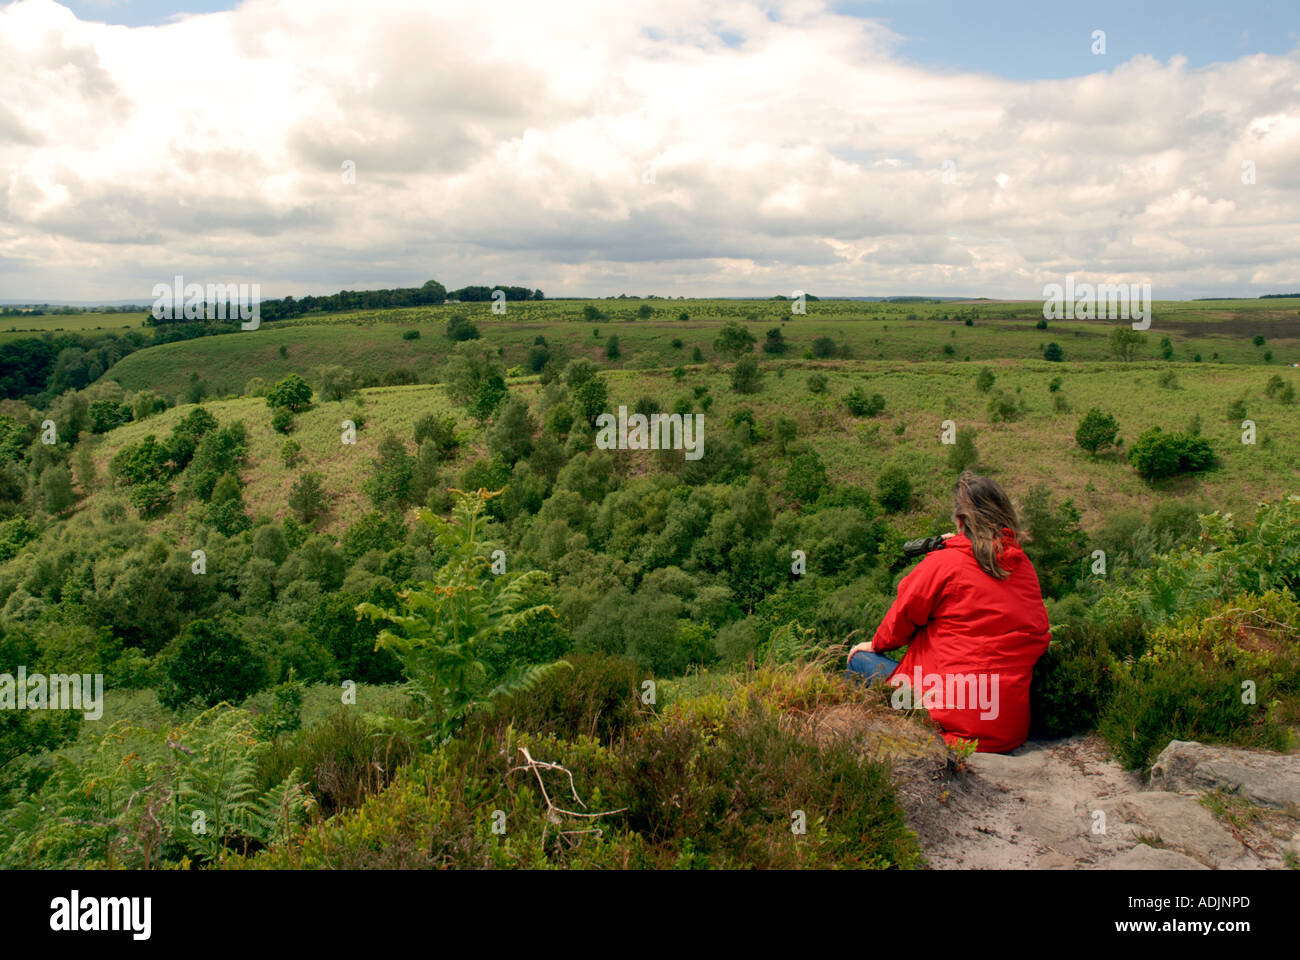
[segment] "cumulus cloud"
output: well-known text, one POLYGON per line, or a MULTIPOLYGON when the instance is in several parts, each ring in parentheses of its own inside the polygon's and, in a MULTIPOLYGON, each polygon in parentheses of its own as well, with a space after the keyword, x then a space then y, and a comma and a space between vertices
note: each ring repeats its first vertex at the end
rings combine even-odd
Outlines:
POLYGON ((0 112, 0 297, 143 297, 162 278, 260 281, 265 296, 395 284, 504 282, 543 287, 549 294, 769 295, 798 288, 829 295, 921 293, 1032 297, 1066 271, 1097 280, 1150 280, 1158 296, 1267 291, 1300 275, 1300 55, 1247 57, 1198 69, 1141 56, 1083 78, 1032 82, 924 69, 894 55, 898 38, 883 26, 810 0, 754 4, 745 0, 571 0, 558 4, 503 0, 483 5, 404 0, 249 0, 236 9, 138 29, 83 22, 51 0, 20 0, 0 9, 0 69, 7 95, 0 112), (355 163, 355 184, 344 183, 344 162, 355 163))

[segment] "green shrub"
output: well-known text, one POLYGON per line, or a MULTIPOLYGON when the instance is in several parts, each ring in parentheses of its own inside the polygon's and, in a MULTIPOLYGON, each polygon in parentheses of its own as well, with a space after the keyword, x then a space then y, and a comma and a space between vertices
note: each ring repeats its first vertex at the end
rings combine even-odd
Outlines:
POLYGON ((1076 443, 1085 450, 1094 455, 1114 445, 1119 429, 1118 424, 1112 415, 1104 413, 1097 408, 1091 408, 1081 421, 1075 435, 1076 443))
POLYGON ((869 396, 859 387, 855 387, 845 398, 845 404, 852 414, 859 417, 866 416, 874 417, 884 410, 885 404, 885 398, 878 393, 869 396))
POLYGON ((642 682, 651 675, 628 658, 597 653, 572 653, 565 657, 571 668, 555 670, 544 677, 530 690, 500 697, 489 710, 478 714, 467 729, 467 736, 472 736, 475 729, 503 727, 508 724, 521 731, 571 740, 589 736, 604 744, 610 744, 653 708, 642 704, 642 682))
POLYGON ((1209 442, 1204 438, 1183 433, 1165 433, 1157 426, 1142 433, 1130 448, 1128 458, 1140 476, 1148 480, 1154 480, 1189 472, 1195 472, 1208 469, 1215 464, 1215 456, 1209 442))
POLYGON ((911 505, 912 493, 912 484, 907 470, 900 465, 894 464, 884 467, 877 478, 877 500, 887 512, 898 513, 907 511, 911 505))

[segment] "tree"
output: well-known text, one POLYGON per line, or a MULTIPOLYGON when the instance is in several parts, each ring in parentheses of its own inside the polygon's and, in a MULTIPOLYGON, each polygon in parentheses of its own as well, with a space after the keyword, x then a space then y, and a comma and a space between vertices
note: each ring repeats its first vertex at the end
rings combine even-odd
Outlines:
POLYGON ((326 513, 328 508, 328 497, 324 488, 321 474, 313 471, 300 475, 291 488, 287 504, 298 516, 301 523, 309 524, 326 513))
POLYGON ((51 513, 58 514, 69 508, 75 501, 72 486, 72 478, 68 466, 61 464, 52 464, 44 469, 40 477, 41 500, 46 509, 51 513))
POLYGON ((1091 408, 1083 418, 1078 426, 1075 437, 1079 446, 1094 455, 1114 445, 1118 431, 1118 424, 1112 415, 1104 413, 1097 408, 1091 408))
POLYGON ((209 708, 224 701, 237 705, 260 689, 265 681, 265 667, 240 634, 230 624, 209 619, 199 619, 188 624, 182 634, 175 654, 168 662, 166 668, 167 679, 159 693, 159 700, 166 708, 174 710, 193 702, 209 708))
POLYGON ((780 355, 786 353, 789 348, 789 343, 784 337, 783 331, 779 326, 768 330, 766 333, 762 348, 765 353, 780 355))
POLYGON ((317 369, 317 378, 320 384, 319 394, 325 401, 340 401, 349 396, 356 394, 360 386, 359 379, 352 370, 338 365, 326 365, 317 369))
POLYGON ((977 375, 975 385, 978 392, 983 393, 988 393, 992 388, 997 378, 991 368, 983 367, 977 375))
POLYGON ((621 351, 617 335, 611 335, 606 342, 605 351, 606 358, 612 361, 621 358, 621 351))
POLYGON ((1061 362, 1064 358, 1063 351, 1059 344, 1055 342, 1050 342, 1047 346, 1044 352, 1044 359, 1053 362, 1061 362))
POLYGON ((504 367, 495 348, 486 343, 474 340, 457 343, 448 362, 446 372, 446 384, 448 392, 454 401, 465 406, 471 406, 484 397, 485 386, 490 389, 498 385, 504 390, 504 367))
POLYGON ((417 445, 423 446, 426 441, 432 444, 440 461, 453 459, 460 444, 460 436, 456 433, 457 422, 453 416, 438 417, 429 414, 417 420, 414 427, 414 439, 417 445))
POLYGON ((453 316, 446 323, 445 334, 448 339, 457 343, 470 340, 476 340, 480 338, 480 333, 477 327, 473 322, 462 316, 453 316))
POLYGON ((1051 597, 1059 597, 1073 588, 1083 573, 1081 563, 1087 551, 1087 538, 1080 526, 1080 513, 1069 498, 1058 506, 1053 506, 1051 493, 1045 485, 1038 484, 1030 489, 1022 504, 1021 517, 1028 537, 1024 549, 1035 566, 1044 593, 1051 597))
POLYGON ((888 513, 901 513, 910 508, 912 496, 912 486, 906 469, 899 464, 891 464, 883 468, 877 479, 877 500, 888 513))
POLYGON ((529 456, 532 452, 538 425, 525 400, 515 397, 505 403, 488 433, 487 440, 489 450, 503 458, 508 465, 513 466, 518 461, 529 456))
POLYGON ((807 450, 791 458, 787 471, 785 487, 791 496, 803 503, 814 503, 828 487, 828 478, 825 466, 821 459, 814 451, 807 450))
POLYGON ((595 376, 583 382, 576 389, 570 388, 575 403, 582 415, 588 422, 593 423, 598 415, 605 411, 607 403, 607 390, 605 382, 601 377, 595 376))
POLYGON ((963 426, 958 429, 954 443, 949 452, 948 459, 948 467, 958 473, 975 466, 978 461, 978 454, 975 443, 977 434, 973 427, 963 426))
POLYGON ((312 395, 312 390, 305 380, 296 374, 290 374, 277 383, 267 395, 267 406, 273 408, 284 408, 295 413, 305 409, 310 403, 312 395))
POLYGON ((756 393, 761 389, 762 381, 762 373, 757 358, 751 355, 742 357, 737 362, 733 370, 731 383, 733 390, 739 393, 756 393))
POLYGON ((390 431, 382 439, 379 445, 378 456, 372 463, 372 474, 363 484, 363 488, 378 509, 396 512, 405 508, 412 500, 415 463, 400 439, 390 431))
POLYGON ((1128 362, 1134 360, 1139 348, 1145 344, 1147 340, 1146 334, 1124 326, 1118 326, 1110 332, 1109 343, 1112 351, 1118 360, 1128 362))
POLYGON ((719 336, 714 342, 714 350, 725 358, 735 359, 752 351, 756 338, 747 328, 735 321, 729 321, 723 328, 719 336))

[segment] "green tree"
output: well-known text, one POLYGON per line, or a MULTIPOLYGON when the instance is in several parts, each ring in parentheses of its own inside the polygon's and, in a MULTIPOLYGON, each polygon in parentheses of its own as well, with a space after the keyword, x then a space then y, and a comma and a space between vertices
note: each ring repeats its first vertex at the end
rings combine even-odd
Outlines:
POLYGON ((739 358, 733 369, 731 384, 733 390, 739 393, 749 394, 760 392, 762 385, 762 372, 756 357, 750 355, 739 358))
POLYGON ((75 501, 72 485, 72 476, 67 466, 62 464, 52 464, 44 469, 40 477, 41 500, 46 510, 54 514, 59 514, 71 507, 75 501))
POLYGON ((1147 341, 1147 335, 1126 326, 1119 326, 1113 329, 1109 337, 1109 342, 1112 352, 1119 360, 1129 362, 1135 359, 1138 351, 1147 341))
POLYGON ((1020 516, 1027 534, 1024 550, 1034 564, 1044 593, 1051 597, 1060 597, 1072 589, 1083 574, 1082 562, 1087 552, 1087 538, 1080 526, 1080 514, 1071 500, 1066 500, 1058 506, 1053 505, 1051 492, 1044 484, 1038 484, 1030 489, 1021 506, 1020 516))
POLYGON ((324 488, 322 475, 318 472, 312 471, 299 476, 292 486, 288 500, 288 505, 297 515, 300 522, 308 525, 320 517, 324 516, 328 509, 328 497, 324 488))
POLYGON ((307 408, 311 402, 312 390, 305 380, 296 374, 290 374, 275 385, 267 395, 267 406, 273 408, 285 408, 295 413, 307 408))
POLYGON ((948 459, 948 467, 958 473, 975 466, 978 461, 978 454, 975 443, 977 434, 973 427, 963 426, 957 430, 955 442, 949 450, 948 459))
POLYGON ((724 326, 718 337, 714 340, 714 348, 717 353, 726 358, 735 359, 752 351, 756 340, 753 334, 741 324, 735 321, 729 321, 724 326))
POLYGON ((992 388, 996 380, 996 377, 992 369, 988 367, 982 367, 977 375, 975 385, 978 392, 983 393, 988 393, 992 388))
POLYGON ((762 348, 763 351, 770 354, 779 355, 785 354, 789 348, 789 343, 785 338, 782 329, 779 327, 770 328, 766 333, 762 348))
POLYGON ((912 486, 910 478, 905 468, 898 464, 890 464, 883 468, 877 478, 877 500, 888 513, 899 513, 907 511, 910 507, 912 498, 912 486))
POLYGON ((1055 342, 1050 342, 1044 350, 1044 359, 1053 362, 1061 362, 1064 358, 1063 350, 1060 345, 1055 342))
POLYGON ((159 702, 172 711, 193 702, 209 708, 224 701, 237 705, 260 689, 265 683, 265 667, 237 630, 227 623, 209 619, 199 619, 188 624, 181 635, 175 654, 167 661, 166 681, 159 693, 159 702))
POLYGON ((372 463, 372 475, 363 482, 363 488, 378 509, 396 512, 401 511, 412 501, 415 461, 407 451, 404 443, 390 430, 380 441, 377 458, 372 463))
MULTIPOLYGON (((353 371, 340 365, 327 365, 317 368, 317 380, 320 385, 318 393, 325 401, 340 401, 357 393, 360 386, 360 380, 353 371)), ((414 331, 418 336, 418 331, 414 331)))
POLYGON ((534 439, 538 430, 538 424, 525 400, 517 397, 508 400, 499 413, 487 434, 488 450, 499 456, 510 466, 531 454, 534 446, 534 439))
POLYGON ((1075 437, 1079 446, 1094 455, 1114 445, 1119 430, 1118 423, 1112 415, 1103 412, 1097 408, 1091 408, 1083 418, 1078 426, 1075 437))

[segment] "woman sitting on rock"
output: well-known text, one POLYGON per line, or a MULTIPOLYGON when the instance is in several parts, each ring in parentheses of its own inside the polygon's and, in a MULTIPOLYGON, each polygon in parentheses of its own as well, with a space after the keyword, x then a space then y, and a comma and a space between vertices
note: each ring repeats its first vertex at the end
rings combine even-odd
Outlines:
POLYGON ((848 656, 849 676, 869 680, 885 678, 896 688, 892 700, 896 707, 924 707, 949 742, 975 740, 977 751, 999 753, 1013 750, 1026 740, 1029 728, 1029 693, 1034 665, 1049 644, 1049 624, 1035 568, 1018 543, 1019 530, 1015 509, 1004 491, 995 481, 966 472, 956 481, 953 515, 959 534, 946 536, 942 548, 929 553, 899 584, 898 595, 871 641, 854 645, 848 656), (909 646, 900 664, 883 655, 883 651, 909 646))

